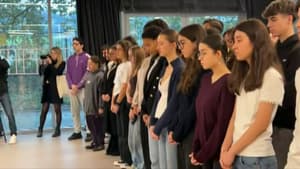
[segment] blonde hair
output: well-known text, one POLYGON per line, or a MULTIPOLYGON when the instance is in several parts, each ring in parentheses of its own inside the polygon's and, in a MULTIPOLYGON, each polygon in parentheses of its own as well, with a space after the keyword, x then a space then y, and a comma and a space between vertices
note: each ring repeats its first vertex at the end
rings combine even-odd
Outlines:
POLYGON ((52 46, 51 51, 54 51, 57 55, 57 61, 55 65, 54 64, 55 68, 58 68, 61 63, 63 62, 62 51, 59 47, 53 47, 52 46))
POLYGON ((140 47, 136 45, 134 46, 133 46, 130 48, 128 49, 131 50, 132 54, 132 57, 134 57, 134 63, 132 67, 131 76, 132 77, 136 75, 142 64, 144 57, 145 59, 145 54, 144 50, 140 47))

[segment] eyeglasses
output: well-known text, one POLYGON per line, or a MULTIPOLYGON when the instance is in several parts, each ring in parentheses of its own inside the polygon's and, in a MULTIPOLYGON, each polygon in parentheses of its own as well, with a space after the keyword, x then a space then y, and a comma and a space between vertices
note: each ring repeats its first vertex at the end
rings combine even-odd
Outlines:
POLYGON ((73 42, 72 45, 76 45, 76 46, 81 44, 73 42))

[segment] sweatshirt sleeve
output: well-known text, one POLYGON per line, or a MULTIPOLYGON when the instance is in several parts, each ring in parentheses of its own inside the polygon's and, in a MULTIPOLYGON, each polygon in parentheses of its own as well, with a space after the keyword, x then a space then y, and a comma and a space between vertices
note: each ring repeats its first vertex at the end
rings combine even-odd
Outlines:
POLYGON ((220 96, 220 102, 217 111, 217 120, 213 129, 210 135, 205 143, 201 145, 201 147, 200 151, 196 152, 195 155, 196 160, 201 163, 204 163, 210 160, 216 156, 220 152, 220 148, 225 136, 227 128, 228 125, 233 111, 234 102, 235 100, 235 96, 227 90, 227 85, 222 85, 222 90, 220 96))
POLYGON ((195 130, 192 143, 192 152, 195 154, 199 151, 201 147, 200 144, 199 133, 200 135, 199 128, 200 127, 195 126, 195 130))
POLYGON ((80 89, 83 88, 85 84, 88 73, 89 72, 86 72, 79 83, 78 84, 77 86, 79 90, 80 89))

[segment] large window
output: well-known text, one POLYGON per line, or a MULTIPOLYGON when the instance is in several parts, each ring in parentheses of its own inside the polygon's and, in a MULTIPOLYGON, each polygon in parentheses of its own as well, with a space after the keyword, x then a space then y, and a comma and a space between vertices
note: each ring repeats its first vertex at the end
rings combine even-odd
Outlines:
MULTIPOLYGON (((29 130, 36 129, 38 125, 41 106, 40 102, 41 94, 41 78, 38 74, 38 68, 40 55, 48 53, 51 46, 57 46, 63 49, 63 54, 65 58, 71 54, 72 50, 72 38, 77 35, 77 22, 75 0, 0 0, 0 53, 1 57, 6 57, 9 61, 11 66, 9 72, 9 77, 8 81, 10 94, 14 111, 16 116, 17 126, 19 130, 29 130)), ((62 127, 72 127, 71 115, 69 111, 69 101, 64 98, 62 127)), ((45 128, 52 128, 54 120, 50 108, 45 128)), ((6 118, 3 114, 2 106, 0 106, 1 118, 7 129, 7 122, 6 118)))
POLYGON ((160 18, 167 22, 170 28, 174 29, 178 31, 184 26, 190 24, 195 23, 202 24, 205 19, 211 18, 215 18, 221 20, 224 24, 224 30, 226 30, 236 25, 239 20, 239 14, 206 14, 208 15, 202 14, 195 15, 189 14, 136 14, 128 13, 124 14, 123 12, 122 19, 122 34, 123 36, 130 35, 137 39, 137 40, 140 45, 142 44, 141 39, 142 32, 143 30, 143 26, 149 21, 153 19, 160 18))

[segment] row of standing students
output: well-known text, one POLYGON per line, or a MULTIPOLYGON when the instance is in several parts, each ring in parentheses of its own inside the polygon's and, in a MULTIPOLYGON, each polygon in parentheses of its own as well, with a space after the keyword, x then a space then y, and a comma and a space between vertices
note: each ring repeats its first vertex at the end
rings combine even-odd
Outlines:
MULTIPOLYGON (((141 104, 131 105, 130 110, 136 113, 143 122, 141 127, 142 145, 145 168, 149 167, 154 168, 232 168, 253 168, 257 167, 264 168, 279 168, 277 161, 282 160, 277 156, 282 152, 275 153, 272 143, 272 128, 272 123, 278 108, 283 109, 286 95, 292 94, 284 89, 288 88, 283 81, 294 81, 292 77, 284 75, 287 66, 280 61, 276 50, 266 27, 260 20, 250 19, 238 24, 233 31, 234 44, 232 48, 236 59, 230 73, 223 60, 227 51, 223 47, 223 42, 219 35, 213 34, 207 35, 199 25, 190 25, 180 30, 178 38, 175 31, 168 29, 160 30, 156 27, 149 27, 145 29, 142 36, 146 53, 151 56, 144 61, 150 65, 143 75, 137 76, 137 86, 142 80, 143 90, 140 94, 144 95, 141 104), (147 51, 148 42, 153 42, 157 47, 147 51), (184 58, 178 56, 177 50, 178 46, 184 58), (156 79, 153 84, 148 80, 152 76, 156 79), (147 148, 149 150, 150 158, 147 164, 147 148), (149 134, 149 139, 145 141, 145 134, 149 134), (142 132, 146 125, 148 131, 142 132), (153 73, 156 69, 156 65, 159 71, 153 73), (196 63, 198 58, 201 64, 196 63), (148 141, 148 146, 143 146, 148 141), (200 36, 196 36, 200 32, 200 36)), ((137 152, 131 152, 132 163, 134 163, 137 152)), ((273 3, 284 3, 279 0, 273 3)), ((293 38, 298 36, 291 34, 293 38)))
MULTIPOLYGON (((283 112, 293 115, 295 107, 295 100, 289 96, 295 95, 294 85, 295 71, 300 66, 296 56, 293 60, 283 55, 288 51, 288 56, 295 56, 299 53, 297 49, 298 37, 291 31, 288 37, 281 39, 280 31, 276 32, 272 18, 284 15, 291 16, 287 25, 292 26, 295 16, 284 10, 290 6, 290 1, 276 0, 265 9, 264 16, 268 19, 270 32, 280 37, 274 48, 266 26, 260 21, 252 19, 239 23, 233 30, 233 39, 234 43, 232 49, 235 59, 230 72, 223 59, 228 53, 219 34, 204 30, 200 25, 190 25, 185 27, 178 33, 164 26, 146 25, 142 35, 144 51, 126 40, 121 40, 117 42, 114 49, 116 53, 108 64, 108 69, 101 79, 101 98, 100 106, 108 117, 110 125, 106 128, 112 136, 106 154, 115 155, 120 154, 121 160, 115 163, 125 168, 131 165, 135 168, 205 168, 273 168, 283 168, 287 157, 288 142, 283 146, 285 150, 278 149, 282 130, 295 124, 283 112), (181 50, 181 57, 177 51, 181 50), (274 130, 272 124, 274 118, 274 130), (290 64, 286 64, 287 59, 290 64)), ((95 148, 94 144, 103 144, 103 134, 99 143, 96 141, 97 131, 92 131, 93 141, 90 146, 95 148)), ((97 99, 91 97, 90 103, 97 99)), ((100 122, 93 126, 99 126, 100 122)))
POLYGON ((182 29, 178 34, 173 30, 168 29, 162 30, 157 27, 150 27, 144 30, 142 37, 145 46, 150 41, 158 47, 148 49, 144 46, 146 51, 150 56, 142 65, 149 63, 148 67, 143 74, 138 73, 136 86, 143 85, 143 91, 136 90, 134 95, 142 95, 142 102, 128 106, 125 98, 126 92, 125 88, 130 79, 128 60, 121 58, 127 53, 122 40, 116 44, 117 56, 123 61, 116 71, 116 76, 114 80, 114 85, 111 111, 117 114, 118 136, 121 159, 120 163, 132 164, 137 169, 141 162, 147 168, 214 168, 238 166, 240 160, 233 161, 235 156, 249 162, 255 157, 272 157, 268 158, 261 158, 261 161, 269 161, 273 165, 277 165, 272 147, 270 129, 272 116, 283 99, 283 80, 280 67, 276 58, 276 53, 268 34, 266 27, 259 20, 249 20, 237 25, 234 34, 235 41, 244 43, 235 43, 233 48, 239 64, 234 64, 232 75, 223 60, 226 53, 222 38, 217 34, 211 34, 207 36, 205 30, 199 25, 190 25, 182 29), (128 120, 132 112, 145 123, 137 123, 140 127, 140 134, 143 155, 140 151, 129 151, 130 144, 129 140, 134 139, 136 142, 138 138, 127 138, 132 129, 133 119, 128 120), (261 150, 254 149, 249 152, 244 147, 251 146, 256 147, 255 143, 265 148, 261 150), (259 130, 252 128, 257 126, 256 121, 265 123, 261 126, 266 128, 259 130), (253 37, 252 27, 261 32, 261 36, 253 37), (239 131, 229 131, 235 123, 241 126, 239 131), (258 49, 253 44, 261 41, 262 48, 258 49), (264 58, 274 58, 268 63, 263 63, 264 58), (248 158, 248 154, 254 151, 257 155, 248 158), (270 116, 258 116, 259 112, 266 113, 270 116), (182 53, 183 57, 179 56, 177 52, 178 46, 182 53), (239 145, 244 140, 251 140, 246 144, 239 145), (149 134, 148 140, 143 139, 145 134, 149 134), (246 106, 248 102, 252 104, 250 109, 246 106), (236 103, 234 93, 238 93, 236 103), (231 147, 235 152, 232 158, 231 147), (274 87, 281 90, 273 92, 274 87), (150 152, 147 160, 147 148, 150 152), (237 109, 239 113, 239 117, 235 114, 237 109), (258 68, 260 74, 255 74, 258 68), (263 137, 257 138, 261 133, 263 137), (262 54, 261 50, 268 53, 262 54), (260 54, 253 57, 254 53, 260 54), (249 114, 246 119, 244 114, 249 114), (143 161, 138 157, 144 157, 143 161), (226 130, 229 124, 227 135, 226 130))

